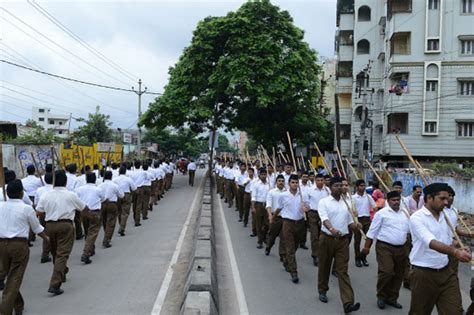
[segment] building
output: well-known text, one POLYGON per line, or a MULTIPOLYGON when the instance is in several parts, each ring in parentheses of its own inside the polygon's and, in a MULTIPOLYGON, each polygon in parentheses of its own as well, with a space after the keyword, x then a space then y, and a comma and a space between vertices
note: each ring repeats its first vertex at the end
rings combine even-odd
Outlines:
POLYGON ((67 138, 69 135, 69 131, 70 121, 69 123, 70 116, 66 115, 60 115, 51 113, 51 109, 46 107, 32 107, 32 119, 45 129, 50 130, 54 130, 56 136, 63 138, 67 138))
POLYGON ((406 161, 405 154, 394 136, 398 132, 414 156, 422 160, 447 159, 474 159, 474 0, 338 0, 335 45, 337 57, 336 78, 336 95, 339 108, 341 149, 343 153, 357 158, 364 104, 367 106, 366 140, 365 149, 375 157, 396 161, 406 161), (365 77, 368 87, 363 89, 365 77))

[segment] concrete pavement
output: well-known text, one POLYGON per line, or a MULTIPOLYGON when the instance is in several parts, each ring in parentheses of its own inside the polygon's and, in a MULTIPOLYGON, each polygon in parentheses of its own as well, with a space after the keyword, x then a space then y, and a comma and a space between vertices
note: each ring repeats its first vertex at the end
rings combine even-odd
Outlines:
MULTIPOLYGON (((270 256, 265 256, 264 249, 256 249, 256 239, 249 237, 251 230, 250 225, 245 229, 238 220, 238 213, 234 208, 230 209, 220 198, 217 202, 221 202, 225 220, 227 224, 232 245, 235 256, 249 314, 267 315, 290 314, 319 314, 324 315, 343 314, 342 305, 340 299, 337 278, 330 276, 330 289, 328 293, 329 303, 322 303, 318 300, 317 281, 317 267, 313 266, 309 250, 298 249, 297 254, 298 273, 300 280, 300 284, 293 284, 288 273, 283 268, 278 255, 278 243, 273 247, 270 256)), ((399 301, 404 307, 401 311, 388 306, 383 310, 378 309, 376 305, 376 289, 377 267, 375 256, 375 247, 374 245, 368 258, 370 267, 355 268, 353 256, 353 243, 350 244, 351 259, 349 263, 349 273, 354 291, 356 301, 361 303, 361 309, 353 314, 407 314, 410 302, 410 291, 406 289, 401 289, 399 301)), ((223 250, 229 246, 225 241, 221 217, 216 217, 216 231, 217 245, 220 250, 219 277, 220 310, 222 314, 243 314, 236 302, 237 298, 235 276, 229 264, 229 257, 223 250)), ((461 264, 459 276, 461 283, 463 302, 465 309, 470 304, 469 289, 471 273, 467 264, 461 264)))
POLYGON ((115 233, 112 242, 113 248, 102 249, 102 231, 96 242, 96 255, 92 257, 93 263, 87 266, 80 262, 84 241, 76 241, 68 265, 70 270, 67 276, 67 281, 62 287, 65 291, 63 295, 52 297, 47 291, 52 269, 52 263, 40 264, 41 239, 37 240, 31 249, 29 262, 21 290, 25 301, 25 314, 62 314, 66 315, 85 314, 150 314, 166 273, 192 202, 196 194, 205 170, 197 170, 194 187, 188 186, 188 177, 175 173, 173 186, 149 215, 149 220, 142 221, 142 227, 135 227, 130 216, 126 237, 121 237, 115 233))

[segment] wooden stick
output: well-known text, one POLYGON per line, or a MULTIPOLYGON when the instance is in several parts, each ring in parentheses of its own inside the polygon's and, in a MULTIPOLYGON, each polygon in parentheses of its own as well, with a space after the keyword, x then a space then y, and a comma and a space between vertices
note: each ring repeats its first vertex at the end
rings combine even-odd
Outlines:
POLYGON ((307 167, 305 162, 303 161, 305 161, 303 156, 302 152, 300 152, 301 160, 303 164, 305 172, 306 170, 307 172, 307 167))
POLYGON ((0 183, 2 190, 3 196, 3 200, 6 201, 7 199, 7 197, 5 187, 5 178, 3 164, 3 153, 2 140, 0 136, 0 183))
POLYGON ((86 173, 85 170, 85 165, 86 167, 85 162, 84 154, 82 146, 80 149, 81 153, 81 158, 83 166, 84 174, 86 173))
POLYGON ((312 171, 316 173, 316 171, 312 164, 310 160, 307 160, 309 166, 312 171))
MULTIPOLYGON (((63 168, 61 164, 61 161, 59 157, 53 144, 51 145, 52 151, 51 151, 53 159, 55 156, 57 164, 60 170, 63 170, 63 168)), ((54 167, 53 168, 54 170, 54 167)))
POLYGON ((289 132, 287 130, 287 135, 288 139, 289 147, 291 154, 292 159, 295 170, 296 171, 297 171, 296 166, 297 168, 295 157, 294 158, 293 146, 289 132))
MULTIPOLYGON (((339 166, 337 160, 336 161, 335 165, 337 170, 337 171, 340 177, 341 175, 342 177, 341 169, 340 171, 339 166)), ((334 153, 333 154, 334 156, 334 153)))
POLYGON ((37 174, 41 182, 42 186, 44 186, 45 185, 41 176, 39 173, 38 165, 37 165, 33 152, 30 152, 32 160, 36 170, 36 174, 37 174))
POLYGON ((52 174, 53 178, 52 183, 54 188, 55 182, 55 166, 54 151, 54 147, 52 144, 50 148, 51 153, 52 163, 52 174))
POLYGON ((280 149, 279 153, 283 159, 284 162, 287 163, 287 161, 281 150, 280 149))
POLYGON ((466 230, 470 233, 471 233, 471 230, 466 223, 462 218, 459 213, 458 209, 457 209, 454 207, 452 207, 452 208, 456 214, 458 219, 462 224, 466 230))
POLYGON ((429 181, 430 182, 432 182, 432 178, 426 173, 424 169, 421 165, 418 160, 414 160, 420 170, 422 171, 424 177, 425 176, 429 181))
POLYGON ((298 157, 299 156, 296 156, 297 166, 298 166, 298 170, 301 170, 302 168, 300 161, 298 157))
POLYGON ((355 176, 357 181, 358 180, 360 179, 357 173, 353 167, 348 159, 346 157, 346 162, 349 167, 349 168, 355 176))
POLYGON ((325 159, 318 146, 316 142, 314 142, 315 147, 318 153, 321 157, 323 161, 323 165, 326 170, 326 171, 332 178, 332 174, 331 170, 327 164, 325 159))
POLYGON ((276 161, 276 156, 275 149, 276 148, 272 147, 272 151, 273 163, 276 171, 277 162, 276 161))
POLYGON ((22 173, 22 178, 26 177, 25 176, 25 173, 23 164, 19 156, 18 159, 22 173))
MULTIPOLYGON (((341 198, 344 202, 345 203, 348 210, 352 217, 354 222, 357 224, 359 224, 358 218, 353 211, 352 207, 350 206, 349 205, 343 195, 341 195, 341 198)), ((365 240, 367 238, 363 230, 359 228, 359 231, 364 239, 365 240)))
POLYGON ((365 161, 374 174, 377 178, 379 182, 380 182, 386 191, 386 192, 390 192, 391 191, 390 189, 380 177, 377 173, 376 171, 367 159, 365 161))
POLYGON ((342 157, 338 147, 336 145, 336 150, 339 161, 341 168, 341 169, 343 173, 343 177, 347 178, 343 163, 342 157))

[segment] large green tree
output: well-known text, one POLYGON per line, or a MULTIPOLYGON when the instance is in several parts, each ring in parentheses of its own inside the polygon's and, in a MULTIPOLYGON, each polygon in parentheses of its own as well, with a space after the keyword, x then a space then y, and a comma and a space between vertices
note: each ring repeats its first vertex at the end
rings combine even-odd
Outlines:
POLYGON ((111 116, 100 113, 100 106, 97 106, 95 113, 89 113, 87 119, 79 119, 78 121, 85 123, 85 124, 76 129, 76 130, 73 134, 73 138, 76 143, 84 145, 90 145, 96 142, 109 142, 113 140, 110 118, 111 116))
POLYGON ((185 49, 178 62, 169 72, 170 78, 163 95, 157 98, 142 118, 141 123, 149 127, 161 128, 171 125, 177 128, 186 124, 194 131, 200 132, 223 127, 229 130, 237 129, 246 131, 252 136, 268 145, 275 145, 280 142, 286 143, 286 130, 303 145, 315 140, 324 145, 331 137, 331 125, 318 113, 317 106, 319 95, 319 68, 315 51, 311 49, 304 40, 304 32, 295 26, 289 13, 271 4, 269 0, 248 1, 235 12, 231 12, 223 17, 209 17, 200 22, 193 34, 191 45, 185 49))
POLYGON ((181 128, 174 130, 167 128, 162 130, 156 129, 147 130, 143 138, 143 142, 148 142, 157 143, 161 151, 166 152, 166 154, 179 154, 182 152, 184 156, 196 157, 201 153, 206 153, 208 150, 208 141, 207 137, 198 136, 198 134, 188 128, 181 128))

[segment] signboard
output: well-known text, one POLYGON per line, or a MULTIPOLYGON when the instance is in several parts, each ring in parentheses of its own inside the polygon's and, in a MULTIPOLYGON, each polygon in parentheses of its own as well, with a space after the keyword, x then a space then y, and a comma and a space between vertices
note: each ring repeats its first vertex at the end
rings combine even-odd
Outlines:
POLYGON ((97 152, 115 152, 115 143, 106 143, 98 142, 97 145, 97 152))
POLYGON ((123 136, 123 142, 126 143, 131 143, 132 141, 132 135, 129 133, 124 133, 123 136))

